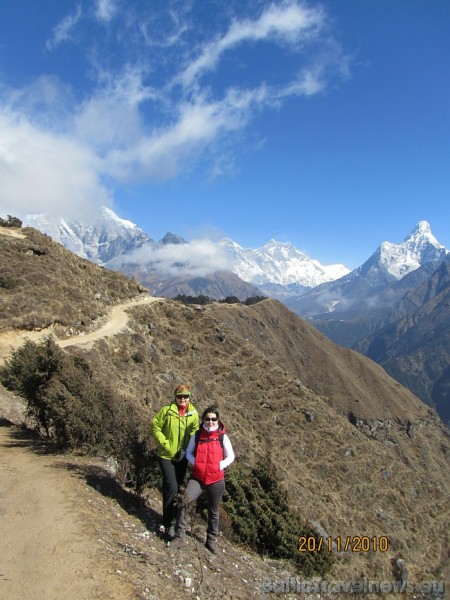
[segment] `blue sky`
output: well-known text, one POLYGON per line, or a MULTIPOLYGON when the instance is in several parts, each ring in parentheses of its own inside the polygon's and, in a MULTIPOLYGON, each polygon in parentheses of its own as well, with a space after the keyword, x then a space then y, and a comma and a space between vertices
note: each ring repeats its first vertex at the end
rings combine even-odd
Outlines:
POLYGON ((290 243, 324 264, 343 263, 352 269, 366 260, 382 241, 401 242, 419 220, 428 220, 437 239, 450 249, 450 2, 443 0, 333 0, 318 2, 247 0, 18 0, 0 3, 0 213, 18 215, 41 212, 71 216, 89 215, 100 205, 107 204, 121 216, 138 224, 156 240, 170 230, 188 239, 230 237, 245 247, 259 247, 272 238, 290 243))

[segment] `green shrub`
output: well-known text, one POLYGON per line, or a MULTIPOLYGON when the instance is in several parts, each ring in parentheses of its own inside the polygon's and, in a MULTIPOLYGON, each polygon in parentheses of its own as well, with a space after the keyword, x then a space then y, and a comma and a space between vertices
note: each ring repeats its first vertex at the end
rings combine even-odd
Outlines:
POLYGON ((28 415, 32 418, 40 432, 45 434, 59 449, 79 449, 89 453, 99 453, 114 456, 119 464, 118 476, 119 482, 132 486, 139 494, 148 482, 154 480, 156 457, 149 444, 148 437, 148 424, 142 420, 141 412, 136 405, 120 396, 104 383, 100 382, 87 362, 82 358, 66 354, 50 338, 40 344, 29 341, 15 351, 0 372, 0 379, 7 388, 26 398, 28 415))
POLYGON ((237 464, 227 474, 226 492, 224 496, 224 509, 232 523, 234 540, 271 557, 290 560, 306 576, 323 575, 331 568, 332 558, 328 551, 301 554, 298 550, 298 540, 300 536, 312 536, 317 538, 317 534, 303 522, 289 507, 286 493, 283 489, 271 460, 266 458, 264 462, 259 462, 253 469, 237 464))
POLYGON ((7 289, 14 289, 18 282, 8 275, 1 275, 0 273, 0 288, 7 289))
POLYGON ((237 304, 241 303, 241 300, 236 296, 228 296, 223 299, 218 301, 220 303, 233 304, 237 304))
POLYGON ((214 299, 204 295, 195 296, 191 296, 182 294, 180 294, 175 297, 171 299, 182 303, 187 305, 191 304, 202 305, 206 305, 215 302, 214 299))
POLYGON ((0 218, 0 227, 15 227, 19 228, 22 227, 22 222, 19 218, 9 215, 8 214, 7 219, 0 218))
POLYGON ((244 304, 248 306, 255 304, 267 299, 267 297, 263 296, 251 296, 253 297, 249 297, 245 300, 244 304))
POLYGON ((4 386, 26 398, 28 415, 35 421, 38 428, 44 431, 49 438, 53 424, 52 409, 46 398, 46 388, 57 371, 62 368, 63 360, 63 353, 50 339, 38 346, 33 342, 27 340, 19 349, 14 352, 11 358, 0 371, 0 378, 4 386))

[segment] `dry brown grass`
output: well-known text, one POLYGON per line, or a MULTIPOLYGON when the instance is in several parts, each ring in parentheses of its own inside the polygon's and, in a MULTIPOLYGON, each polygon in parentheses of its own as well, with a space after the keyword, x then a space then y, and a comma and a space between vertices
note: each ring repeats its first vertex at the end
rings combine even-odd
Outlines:
POLYGON ((79 258, 46 236, 31 228, 20 229, 21 237, 3 234, 9 229, 0 228, 0 328, 43 329, 56 323, 65 328, 71 327, 81 331, 87 330, 92 322, 107 311, 108 307, 116 302, 133 297, 145 291, 143 287, 135 281, 79 258))

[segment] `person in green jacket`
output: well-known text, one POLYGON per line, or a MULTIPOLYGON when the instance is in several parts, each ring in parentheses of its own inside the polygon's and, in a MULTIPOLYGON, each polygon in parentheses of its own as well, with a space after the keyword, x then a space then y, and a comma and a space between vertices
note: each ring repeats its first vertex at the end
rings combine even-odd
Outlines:
POLYGON ((152 421, 151 432, 158 444, 157 452, 159 464, 162 472, 163 480, 162 496, 163 502, 163 521, 160 531, 169 539, 173 538, 175 533, 176 511, 175 501, 179 488, 185 477, 188 463, 184 453, 192 435, 199 427, 199 419, 197 411, 191 402, 191 389, 189 384, 181 384, 176 387, 174 393, 174 400, 169 404, 162 407, 152 421))

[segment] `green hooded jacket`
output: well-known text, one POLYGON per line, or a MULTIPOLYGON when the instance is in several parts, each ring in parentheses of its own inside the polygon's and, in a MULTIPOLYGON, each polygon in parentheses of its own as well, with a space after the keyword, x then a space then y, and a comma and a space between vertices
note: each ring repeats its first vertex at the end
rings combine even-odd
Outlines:
POLYGON ((162 458, 167 459, 173 459, 180 449, 185 450, 193 433, 199 428, 199 416, 194 406, 190 402, 187 413, 181 417, 175 400, 168 405, 163 406, 156 415, 153 420, 151 426, 151 433, 158 443, 157 455, 162 458))

